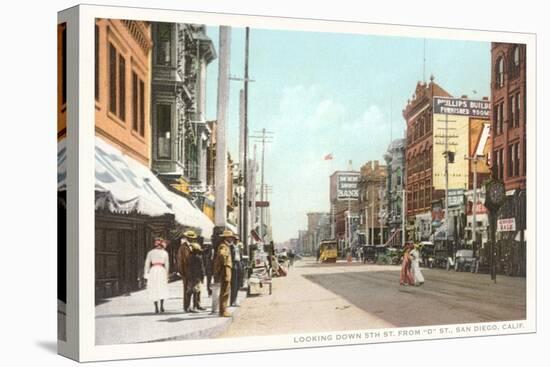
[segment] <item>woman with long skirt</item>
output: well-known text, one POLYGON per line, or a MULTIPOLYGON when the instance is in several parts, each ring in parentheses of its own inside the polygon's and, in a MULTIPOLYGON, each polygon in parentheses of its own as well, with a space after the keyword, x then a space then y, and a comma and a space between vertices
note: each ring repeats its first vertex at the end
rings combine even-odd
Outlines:
POLYGON ((155 308, 155 313, 165 312, 164 305, 164 300, 168 298, 169 294, 168 286, 169 256, 166 250, 167 242, 162 238, 156 238, 154 244, 154 248, 148 252, 145 262, 144 276, 147 280, 147 290, 149 300, 153 301, 155 308))
POLYGON ((400 280, 400 284, 405 286, 414 284, 414 279, 412 275, 411 268, 411 258, 410 254, 412 245, 411 243, 405 243, 405 249, 401 266, 400 280))
POLYGON ((413 278, 414 282, 415 283, 413 284, 418 286, 423 284, 424 282, 424 278, 420 268, 420 263, 421 257, 418 244, 417 246, 416 244, 410 253, 411 261, 411 271, 413 278))

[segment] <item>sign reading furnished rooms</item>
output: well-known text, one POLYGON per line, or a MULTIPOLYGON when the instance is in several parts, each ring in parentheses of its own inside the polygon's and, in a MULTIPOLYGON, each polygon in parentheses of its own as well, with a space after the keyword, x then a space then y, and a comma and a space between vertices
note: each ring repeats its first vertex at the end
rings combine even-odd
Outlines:
POLYGON ((491 105, 489 101, 464 99, 443 97, 434 97, 434 101, 433 114, 442 114, 463 116, 485 118, 490 118, 490 113, 491 105))

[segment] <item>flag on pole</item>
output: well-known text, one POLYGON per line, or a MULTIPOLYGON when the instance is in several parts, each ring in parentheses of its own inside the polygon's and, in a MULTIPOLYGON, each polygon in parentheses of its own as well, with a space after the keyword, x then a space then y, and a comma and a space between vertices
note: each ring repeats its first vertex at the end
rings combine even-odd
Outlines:
POLYGON ((327 154, 324 158, 324 160, 332 160, 333 158, 333 157, 332 153, 327 154))

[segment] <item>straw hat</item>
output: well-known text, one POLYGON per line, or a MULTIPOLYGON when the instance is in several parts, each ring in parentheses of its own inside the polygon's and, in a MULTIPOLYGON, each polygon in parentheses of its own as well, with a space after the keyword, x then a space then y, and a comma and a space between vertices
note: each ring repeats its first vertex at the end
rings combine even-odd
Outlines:
POLYGON ((196 233, 194 231, 190 230, 189 230, 185 232, 184 232, 183 236, 189 239, 196 239, 198 237, 196 233))
POLYGON ((230 230, 224 230, 222 234, 220 234, 220 237, 225 238, 237 238, 235 234, 230 230))
POLYGON ((199 252, 202 251, 201 246, 197 243, 192 243, 191 246, 192 250, 195 251, 199 252))

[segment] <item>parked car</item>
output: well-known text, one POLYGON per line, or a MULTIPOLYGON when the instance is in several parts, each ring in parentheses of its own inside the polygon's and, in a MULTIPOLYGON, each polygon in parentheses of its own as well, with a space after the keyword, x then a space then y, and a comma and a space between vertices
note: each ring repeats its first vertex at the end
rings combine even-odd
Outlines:
POLYGON ((475 265, 475 258, 473 254, 473 250, 469 249, 461 249, 456 252, 454 264, 454 271, 472 271, 472 269, 475 265))

